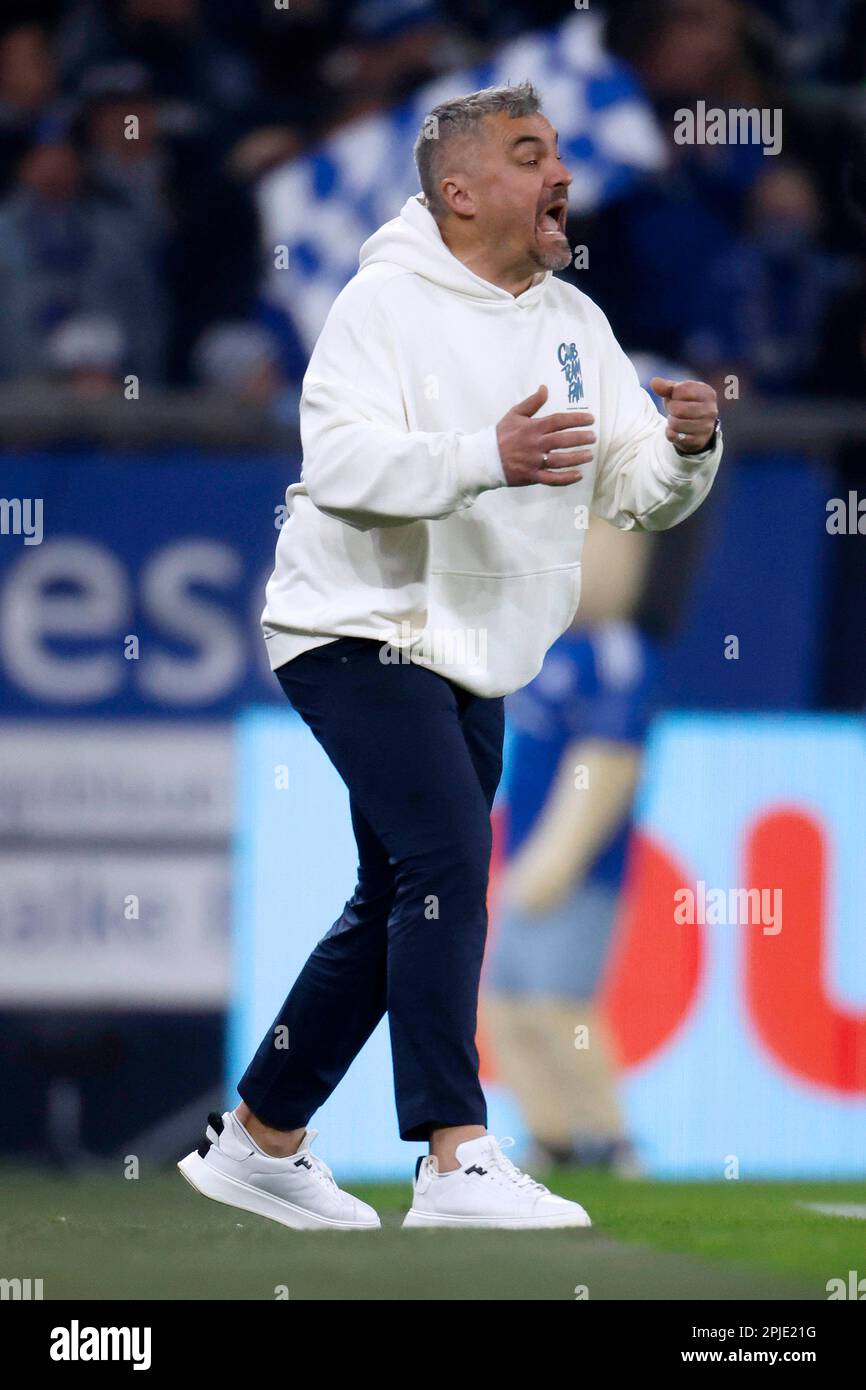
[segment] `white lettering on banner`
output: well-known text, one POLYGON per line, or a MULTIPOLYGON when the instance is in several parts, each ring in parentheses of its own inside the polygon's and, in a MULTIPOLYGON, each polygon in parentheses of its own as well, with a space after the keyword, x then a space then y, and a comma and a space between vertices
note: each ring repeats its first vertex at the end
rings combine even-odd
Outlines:
POLYGON ((182 709, 204 707, 230 697, 254 671, 267 689, 268 668, 258 620, 264 601, 264 582, 253 596, 254 621, 249 624, 246 594, 238 591, 245 572, 240 552, 227 543, 193 536, 176 540, 152 552, 141 572, 138 594, 127 568, 108 546, 83 538, 56 538, 25 552, 9 567, 0 597, 0 662, 9 681, 29 697, 52 706, 96 706, 131 690, 160 707, 182 709), (125 661, 123 643, 137 613, 145 623, 140 661, 125 661))
POLYGON ((41 850, 0 852, 0 958, 0 1005, 82 1004, 119 1006, 223 1007, 229 990, 229 867, 225 853, 188 850, 181 856, 150 851, 136 853, 41 850), (131 920, 124 915, 124 901, 131 892, 140 898, 139 916, 131 920))
POLYGON ((142 575, 142 600, 145 614, 170 636, 195 648, 195 656, 177 656, 156 648, 147 662, 142 663, 140 689, 162 703, 187 706, 210 703, 232 689, 242 679, 246 654, 235 620, 222 608, 189 591, 194 584, 227 590, 236 585, 242 573, 240 558, 228 545, 214 541, 183 539, 164 548, 151 559, 142 575))
POLYGON ((101 838, 107 847, 121 839, 170 840, 179 847, 206 837, 229 839, 233 809, 233 759, 231 726, 227 723, 137 723, 96 721, 86 724, 61 720, 0 722, 0 835, 28 836, 35 845, 41 836, 67 841, 101 838))
POLYGON ((57 539, 25 553, 12 568, 0 600, 0 657, 11 679, 28 694, 50 703, 92 703, 104 700, 117 692, 123 679, 123 663, 119 645, 116 655, 94 650, 76 654, 52 652, 48 639, 96 639, 110 636, 126 624, 131 614, 131 598, 126 572, 110 551, 91 541, 57 539))

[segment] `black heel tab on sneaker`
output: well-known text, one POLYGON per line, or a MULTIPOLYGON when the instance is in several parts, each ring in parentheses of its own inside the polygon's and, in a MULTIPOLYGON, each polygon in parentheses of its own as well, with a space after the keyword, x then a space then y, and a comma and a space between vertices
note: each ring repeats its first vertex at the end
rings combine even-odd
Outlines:
MULTIPOLYGON (((217 1138, 221 1135, 224 1129, 224 1123, 221 1115, 216 1112, 210 1112, 208 1116, 208 1124, 207 1129, 214 1133, 217 1138)), ((197 1150, 199 1156, 204 1158, 214 1142, 211 1138, 206 1129, 206 1131, 197 1150)))
POLYGON ((424 1155, 422 1155, 417 1158, 415 1168, 415 1181, 417 1182, 420 1172, 422 1164, 424 1160, 424 1155))

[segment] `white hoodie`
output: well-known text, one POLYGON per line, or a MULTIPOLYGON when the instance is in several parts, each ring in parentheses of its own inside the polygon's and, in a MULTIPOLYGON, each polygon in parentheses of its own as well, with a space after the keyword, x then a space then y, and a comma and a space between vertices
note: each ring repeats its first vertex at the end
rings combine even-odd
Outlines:
POLYGON ((335 300, 305 375, 300 411, 303 452, 302 480, 286 490, 288 517, 280 533, 262 621, 272 669, 337 636, 370 637, 386 644, 384 659, 418 661, 483 697, 507 695, 535 677, 550 646, 571 622, 579 602, 581 554, 589 509, 622 529, 662 530, 694 512, 712 485, 722 445, 686 460, 665 439, 665 425, 598 307, 579 290, 545 272, 519 297, 477 276, 448 250, 427 207, 415 196, 362 246, 359 272, 335 300), (565 487, 506 487, 494 431, 498 420, 543 383, 550 389, 543 415, 571 408, 592 411, 598 441, 581 480, 565 487))

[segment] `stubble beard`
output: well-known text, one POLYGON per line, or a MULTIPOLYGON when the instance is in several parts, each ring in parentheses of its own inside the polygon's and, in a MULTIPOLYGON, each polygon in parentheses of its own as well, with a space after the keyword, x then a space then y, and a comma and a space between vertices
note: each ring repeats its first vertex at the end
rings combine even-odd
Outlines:
POLYGON ((548 247, 534 247, 534 258, 539 269, 553 272, 563 270, 571 264, 571 248, 564 236, 561 241, 548 247))

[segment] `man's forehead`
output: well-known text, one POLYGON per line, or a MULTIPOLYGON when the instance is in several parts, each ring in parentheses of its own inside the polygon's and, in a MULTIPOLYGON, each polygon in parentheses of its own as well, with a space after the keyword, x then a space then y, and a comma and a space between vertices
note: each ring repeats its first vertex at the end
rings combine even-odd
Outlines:
POLYGON ((547 117, 539 112, 523 116, 512 117, 506 112, 498 112, 485 117, 485 123, 490 134, 504 147, 511 148, 523 141, 541 140, 546 144, 555 143, 557 134, 547 117))

